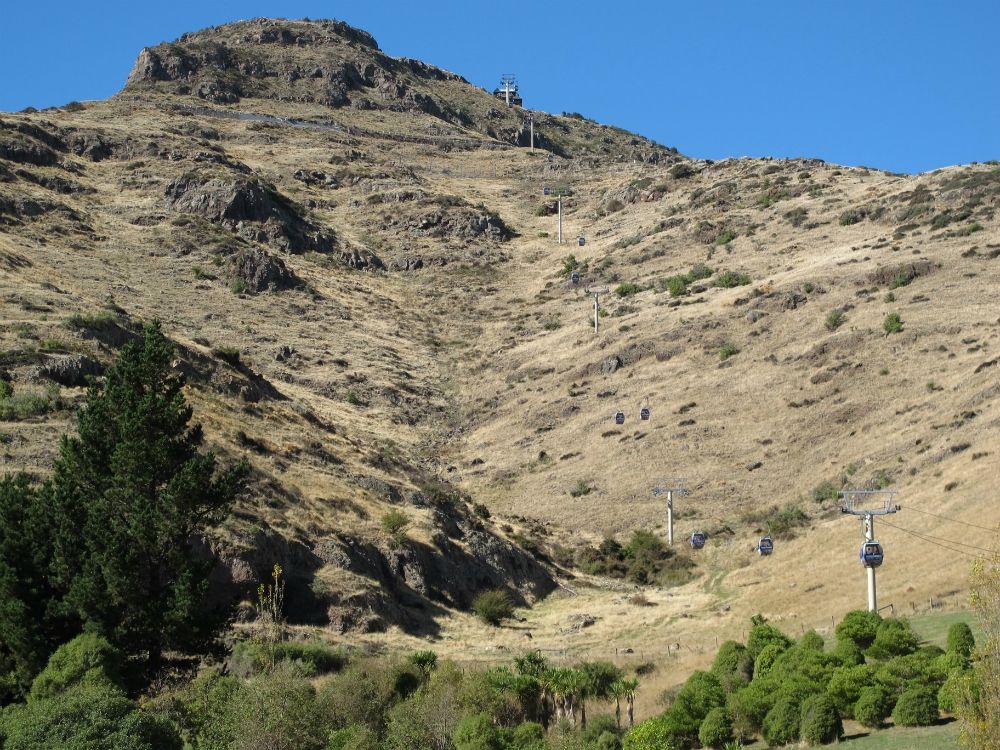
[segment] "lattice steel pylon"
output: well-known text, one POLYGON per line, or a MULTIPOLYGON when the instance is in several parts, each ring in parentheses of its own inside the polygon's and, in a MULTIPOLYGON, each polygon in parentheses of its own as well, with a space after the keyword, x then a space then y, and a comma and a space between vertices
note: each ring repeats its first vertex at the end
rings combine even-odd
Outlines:
POLYGON ((672 546, 674 542, 673 501, 674 495, 686 495, 690 494, 686 480, 680 477, 667 477, 663 478, 658 478, 656 484, 653 488, 652 493, 655 498, 666 494, 667 527, 668 535, 668 544, 672 546))
POLYGON ((901 506, 895 503, 896 491, 883 489, 856 489, 841 491, 839 494, 843 502, 841 509, 843 513, 861 517, 865 540, 861 549, 860 557, 865 566, 868 586, 868 611, 878 612, 875 569, 881 564, 884 553, 874 534, 874 517, 892 514, 901 510, 901 506))

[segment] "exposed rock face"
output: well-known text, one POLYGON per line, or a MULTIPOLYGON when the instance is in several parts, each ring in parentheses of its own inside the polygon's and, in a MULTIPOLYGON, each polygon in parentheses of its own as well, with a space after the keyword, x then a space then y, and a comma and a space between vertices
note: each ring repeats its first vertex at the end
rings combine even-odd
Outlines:
POLYGON ((305 218, 296 206, 271 186, 254 179, 227 180, 215 178, 210 179, 190 174, 169 183, 166 192, 168 208, 176 212, 197 214, 228 227, 248 240, 264 243, 272 243, 289 253, 328 252, 334 249, 337 243, 332 231, 322 228, 305 218))
MULTIPOLYGON (((286 607, 295 622, 328 625, 339 631, 371 632, 385 630, 389 624, 397 624, 409 632, 426 633, 435 630, 434 617, 445 614, 440 605, 468 610, 476 594, 488 588, 506 588, 520 604, 526 595, 542 597, 556 588, 549 572, 529 554, 483 526, 477 519, 453 507, 441 508, 440 530, 432 537, 433 547, 410 540, 394 547, 378 544, 343 534, 323 538, 311 547, 271 534, 261 533, 239 545, 213 545, 213 549, 204 548, 204 554, 214 556, 220 563, 213 575, 213 597, 224 602, 252 598, 258 582, 265 579, 274 563, 280 563, 287 577, 286 607), (325 568, 343 570, 370 581, 372 587, 361 593, 322 592, 314 583, 317 572, 325 568)), ((384 491, 398 497, 396 489, 371 482, 374 492, 384 491)))
POLYGON ((231 277, 242 282, 246 291, 254 293, 265 291, 275 291, 297 286, 302 283, 286 266, 283 261, 272 256, 261 248, 248 248, 235 254, 228 262, 228 270, 231 277))
POLYGON ((74 387, 86 385, 89 378, 101 375, 104 369, 100 363, 88 357, 80 355, 56 357, 50 359, 38 368, 37 375, 51 380, 67 387, 74 387))

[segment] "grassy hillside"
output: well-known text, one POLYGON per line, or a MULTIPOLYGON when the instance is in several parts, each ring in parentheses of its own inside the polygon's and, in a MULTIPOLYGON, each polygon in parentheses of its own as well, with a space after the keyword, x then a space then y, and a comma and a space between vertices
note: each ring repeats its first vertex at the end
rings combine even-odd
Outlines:
POLYGON ((1000 514, 988 493, 998 469, 997 314, 993 289, 1000 277, 1000 166, 969 165, 911 177, 805 160, 691 160, 637 137, 573 117, 538 115, 535 127, 553 155, 514 146, 523 116, 450 73, 383 56, 368 38, 335 25, 255 21, 200 32, 143 53, 123 93, 108 101, 0 117, 0 374, 13 388, 1 401, 2 468, 44 476, 83 387, 143 319, 159 318, 180 349, 197 415, 218 451, 250 458, 255 491, 212 541, 244 597, 278 560, 290 575, 289 613, 302 629, 379 646, 420 647, 430 635, 441 654, 486 662, 525 649, 661 664, 653 684, 674 685, 759 612, 791 633, 818 628, 865 602, 858 524, 837 511, 836 490, 865 483, 896 488, 903 511, 876 527, 888 555, 879 577, 881 600, 903 614, 964 605, 969 557, 992 547, 1000 514), (666 569, 691 572, 642 582, 591 571, 580 551, 642 528, 663 535, 664 506, 650 491, 660 476, 685 476, 692 495, 677 500, 677 536, 702 528, 711 538, 704 551, 678 553, 666 569), (524 621, 499 630, 483 625, 466 611, 475 592, 499 585, 516 593, 524 621), (588 285, 607 285, 600 334, 594 335, 588 285), (564 186, 564 245, 556 243, 555 205, 542 188, 564 186), (769 529, 777 539, 773 557, 758 559, 751 547, 769 529), (382 522, 391 510, 406 516, 402 544, 382 522))

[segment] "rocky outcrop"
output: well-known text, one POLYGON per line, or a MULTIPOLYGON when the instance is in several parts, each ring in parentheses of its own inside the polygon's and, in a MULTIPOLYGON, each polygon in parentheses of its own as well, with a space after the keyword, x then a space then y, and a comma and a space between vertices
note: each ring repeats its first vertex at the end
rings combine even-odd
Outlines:
POLYGON ((238 252, 230 258, 227 264, 228 275, 234 282, 239 282, 243 290, 252 293, 267 291, 276 291, 301 285, 301 281, 286 266, 283 261, 272 256, 261 248, 248 248, 238 252))
POLYGON ((103 374, 104 368, 100 363, 88 357, 80 355, 53 357, 37 368, 36 375, 53 381, 61 385, 69 387, 77 387, 86 385, 90 379, 103 374))
MULTIPOLYGON (((400 543, 376 542, 342 533, 323 537, 310 546, 270 532, 257 532, 254 536, 227 542, 205 541, 202 554, 214 556, 218 563, 212 579, 212 596, 216 601, 231 602, 253 599, 257 584, 268 576, 275 562, 281 565, 287 578, 286 611, 291 622, 328 626, 338 631, 374 632, 396 625, 409 632, 424 634, 436 631, 435 619, 447 614, 444 607, 467 610, 477 594, 486 589, 506 589, 518 605, 548 594, 557 586, 546 568, 524 550, 508 541, 461 507, 445 503, 436 514, 439 530, 433 534, 430 546, 407 538, 400 543), (368 586, 359 591, 354 583, 348 591, 328 590, 316 584, 318 577, 337 579, 336 570, 351 574, 351 581, 367 581, 368 586)), ((357 480, 376 495, 400 502, 399 491, 380 480, 362 477, 357 480)))
POLYGON ((166 190, 167 207, 176 212, 198 214, 212 221, 226 226, 247 240, 276 246, 287 252, 295 254, 312 251, 324 253, 331 251, 338 245, 333 231, 317 225, 306 218, 301 209, 277 191, 273 186, 256 179, 242 178, 236 179, 208 178, 194 174, 188 174, 170 183, 166 190))

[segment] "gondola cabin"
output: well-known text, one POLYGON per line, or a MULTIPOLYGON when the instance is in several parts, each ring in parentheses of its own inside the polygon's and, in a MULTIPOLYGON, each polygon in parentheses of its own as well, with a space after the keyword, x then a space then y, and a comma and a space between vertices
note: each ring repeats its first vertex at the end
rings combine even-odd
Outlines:
POLYGON ((768 536, 766 536, 759 539, 757 550, 759 555, 764 556, 772 555, 774 548, 774 544, 772 538, 768 536))
POLYGON ((625 421, 625 415, 623 411, 619 410, 615 413, 614 418, 616 425, 623 425, 625 421))
POLYGON ((696 531, 692 533, 690 540, 690 544, 693 549, 700 549, 704 547, 708 536, 703 531, 696 531))
POLYGON ((551 192, 550 188, 546 186, 547 187, 543 187, 543 195, 548 196, 551 192))
POLYGON ((640 409, 640 419, 643 421, 649 421, 651 414, 649 407, 644 407, 640 409))
POLYGON ((882 545, 876 540, 864 542, 860 550, 860 559, 865 567, 874 568, 880 567, 884 559, 884 553, 882 545))
POLYGON ((576 271, 572 271, 570 278, 573 285, 578 285, 580 281, 580 274, 576 271))
POLYGON ((581 248, 582 247, 586 245, 586 238, 583 236, 579 236, 578 239, 578 244, 581 248))

